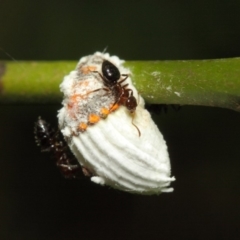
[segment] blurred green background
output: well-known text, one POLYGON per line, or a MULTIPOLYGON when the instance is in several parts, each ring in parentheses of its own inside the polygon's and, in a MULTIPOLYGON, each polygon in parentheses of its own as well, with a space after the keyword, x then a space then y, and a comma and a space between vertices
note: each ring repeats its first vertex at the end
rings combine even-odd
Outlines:
MULTIPOLYGON (((43 240, 88 239, 122 239, 146 239, 150 240, 161 239, 240 239, 240 189, 239 185, 240 169, 240 149, 239 145, 240 127, 240 114, 229 110, 200 107, 183 107, 179 112, 169 109, 168 114, 154 115, 168 143, 173 173, 177 180, 173 185, 175 189, 174 193, 148 197, 133 195, 98 186, 87 181, 75 181, 65 180, 60 174, 48 154, 41 154, 34 142, 33 133, 33 124, 40 115, 57 126, 56 111, 62 107, 58 105, 32 106, 0 106, 0 239, 36 239, 43 240)), ((0 0, 0 60, 77 60, 82 56, 103 50, 108 47, 107 51, 124 59, 131 60, 202 59, 233 57, 240 56, 240 1, 227 0, 165 1, 69 1, 0 0)))

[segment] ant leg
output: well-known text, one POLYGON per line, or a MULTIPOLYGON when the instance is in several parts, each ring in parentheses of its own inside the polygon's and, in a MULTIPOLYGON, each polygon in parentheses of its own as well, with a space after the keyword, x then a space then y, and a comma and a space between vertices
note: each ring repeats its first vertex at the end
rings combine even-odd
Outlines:
MULTIPOLYGON (((130 75, 126 74, 125 74, 120 75, 126 78, 124 78, 118 82, 120 84, 125 81, 128 77, 130 75)), ((128 85, 128 84, 127 83, 127 85, 128 85)))
POLYGON ((102 87, 104 88, 99 88, 94 90, 87 93, 85 94, 88 95, 92 93, 95 92, 102 90, 106 91, 107 92, 110 90, 107 88, 102 87))
POLYGON ((108 79, 105 78, 100 72, 96 71, 92 71, 93 73, 97 73, 101 78, 103 80, 103 84, 108 87, 109 87, 108 83, 109 83, 108 79))
POLYGON ((41 147, 41 151, 47 151, 51 153, 55 161, 57 166, 58 166, 62 173, 66 178, 74 178, 79 177, 84 174, 82 174, 81 167, 76 158, 74 157, 65 141, 61 139, 59 132, 59 130, 55 131, 47 122, 39 117, 38 121, 35 123, 34 130, 35 137, 37 145, 41 147))
POLYGON ((122 79, 125 81, 129 76, 129 74, 122 74, 120 75, 126 78, 122 79))
POLYGON ((61 150, 60 156, 56 162, 57 167, 59 168, 61 172, 64 177, 69 179, 76 178, 80 178, 84 176, 88 177, 92 177, 93 175, 91 171, 85 167, 80 166, 80 165, 77 160, 70 151, 69 148, 65 142, 65 146, 61 150))
POLYGON ((113 104, 109 110, 109 112, 116 110, 118 106, 117 106, 121 99, 120 95, 118 98, 113 104), (116 107, 116 108, 115 109, 115 107, 116 107))
POLYGON ((78 178, 82 177, 82 168, 78 165, 74 164, 76 165, 70 164, 57 164, 59 163, 56 164, 58 168, 59 168, 61 173, 65 178, 70 179, 74 178, 78 178))
POLYGON ((93 71, 91 72, 99 74, 99 76, 103 79, 104 79, 103 75, 98 71, 93 71))
POLYGON ((124 92, 124 88, 122 88, 122 87, 118 82, 115 89, 115 91, 119 94, 117 94, 115 102, 113 104, 109 110, 110 112, 116 109, 115 106, 117 106, 121 101, 122 96, 123 98, 124 92))
POLYGON ((78 178, 83 176, 82 169, 76 158, 73 156, 69 149, 69 148, 65 142, 63 143, 61 140, 60 144, 61 148, 60 146, 57 151, 57 149, 55 149, 55 158, 57 167, 61 170, 60 171, 64 177, 69 179, 72 178, 78 178))
MULTIPOLYGON (((127 84, 121 86, 125 91, 128 90, 128 89, 125 88, 130 84, 127 83, 127 84)), ((120 84, 120 83, 119 83, 120 84)), ((130 90, 130 89, 129 90, 130 90)))
POLYGON ((106 88, 102 87, 104 88, 99 88, 92 91, 90 91, 83 95, 81 94, 76 94, 72 96, 72 99, 76 99, 78 97, 83 98, 88 95, 94 92, 100 91, 101 90, 105 90, 103 91, 109 92, 109 90, 110 89, 106 88))
POLYGON ((82 171, 85 176, 88 177, 92 177, 93 176, 92 172, 87 169, 88 168, 82 167, 82 171))
MULTIPOLYGON (((99 74, 99 75, 103 81, 104 85, 108 86, 109 80, 104 77, 100 72, 96 71, 91 71, 98 74, 99 74)), ((128 77, 130 75, 126 74, 122 74, 121 76, 125 77, 124 78, 118 82, 120 84, 125 81, 128 77)))
POLYGON ((58 135, 57 141, 58 140, 59 141, 54 144, 56 146, 58 146, 53 149, 53 153, 56 161, 56 165, 60 170, 61 173, 64 177, 68 179, 79 178, 83 177, 83 175, 88 177, 92 176, 91 172, 85 168, 82 168, 75 157, 74 157, 65 141, 60 140, 58 135), (87 173, 89 174, 84 174, 87 173))

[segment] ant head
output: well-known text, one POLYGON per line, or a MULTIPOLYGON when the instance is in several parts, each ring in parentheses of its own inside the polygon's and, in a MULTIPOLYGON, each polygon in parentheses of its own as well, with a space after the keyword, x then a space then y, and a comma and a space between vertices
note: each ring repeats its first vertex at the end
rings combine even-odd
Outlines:
POLYGON ((119 80, 121 75, 120 76, 120 72, 116 66, 107 60, 104 60, 102 64, 102 73, 104 77, 110 84, 114 84, 119 80))
POLYGON ((135 97, 134 96, 130 96, 126 101, 125 105, 127 108, 131 113, 135 112, 137 106, 137 102, 135 97))

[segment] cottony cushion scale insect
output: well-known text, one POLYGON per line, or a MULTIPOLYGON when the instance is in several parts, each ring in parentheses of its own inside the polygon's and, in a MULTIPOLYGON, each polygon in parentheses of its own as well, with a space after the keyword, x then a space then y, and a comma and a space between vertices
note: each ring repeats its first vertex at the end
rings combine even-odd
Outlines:
POLYGON ((144 101, 132 84, 130 71, 122 66, 123 61, 117 57, 104 53, 97 52, 94 54, 81 58, 75 70, 65 77, 60 86, 64 96, 62 109, 58 112, 59 127, 68 145, 82 167, 91 173, 91 180, 98 184, 110 186, 117 189, 133 193, 144 194, 158 194, 162 192, 170 192, 174 190, 169 187, 170 183, 175 180, 171 175, 170 162, 166 144, 162 135, 153 121, 149 113, 144 107, 144 101), (129 102, 133 103, 137 101, 137 106, 132 111, 129 102))

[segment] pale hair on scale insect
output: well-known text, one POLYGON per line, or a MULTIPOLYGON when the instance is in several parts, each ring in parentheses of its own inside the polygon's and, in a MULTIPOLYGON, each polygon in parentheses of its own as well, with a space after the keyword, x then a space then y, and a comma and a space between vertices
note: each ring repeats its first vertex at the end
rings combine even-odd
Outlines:
POLYGON ((116 189, 132 193, 150 195, 174 191, 168 186, 176 179, 171 176, 171 170, 169 157, 166 143, 161 133, 158 128, 152 120, 150 114, 144 107, 144 99, 139 95, 139 102, 136 101, 137 91, 131 82, 130 71, 122 66, 123 61, 117 57, 104 53, 97 52, 94 54, 81 58, 75 70, 65 77, 59 88, 64 93, 63 105, 58 114, 59 128, 72 152, 83 169, 84 174, 90 177, 91 181, 98 184, 110 186, 116 189), (134 124, 129 124, 129 120, 133 119, 132 113, 134 116, 134 124), (138 128, 138 134, 135 132, 138 128))

